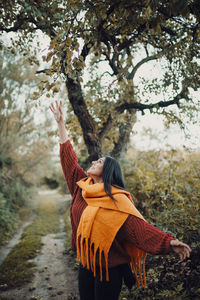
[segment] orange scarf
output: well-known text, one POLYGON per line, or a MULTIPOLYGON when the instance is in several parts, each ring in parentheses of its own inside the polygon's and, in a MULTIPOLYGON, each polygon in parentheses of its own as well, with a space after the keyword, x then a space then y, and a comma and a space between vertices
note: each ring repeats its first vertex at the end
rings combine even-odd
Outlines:
MULTIPOLYGON (((83 212, 80 221, 77 231, 77 259, 81 262, 84 267, 87 266, 87 268, 92 270, 95 277, 96 275, 96 254, 98 249, 99 251, 100 280, 102 280, 102 254, 104 254, 106 269, 106 280, 109 281, 108 264, 108 252, 117 233, 130 214, 144 220, 143 216, 139 212, 135 207, 129 192, 112 186, 111 193, 116 200, 116 204, 105 192, 103 183, 99 183, 93 184, 92 178, 84 178, 77 182, 78 186, 82 189, 82 195, 88 205, 83 212)), ((126 244, 125 247, 126 251, 130 257, 131 261, 131 268, 135 275, 138 287, 141 282, 142 287, 146 287, 145 268, 145 261, 146 253, 142 250, 139 249, 132 244, 126 244), (137 268, 139 271, 139 278, 137 274, 137 268), (142 268, 143 270, 143 280, 142 277, 142 268), (142 266, 142 259, 143 261, 143 269, 142 266)))

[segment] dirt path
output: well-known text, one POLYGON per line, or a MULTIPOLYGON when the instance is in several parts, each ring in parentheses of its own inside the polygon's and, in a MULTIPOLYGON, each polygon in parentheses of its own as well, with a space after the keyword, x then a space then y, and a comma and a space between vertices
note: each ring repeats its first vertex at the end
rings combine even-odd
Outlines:
MULTIPOLYGON (((36 265, 36 271, 32 282, 22 287, 0 292, 0 299, 16 300, 29 299, 35 299, 46 300, 50 299, 63 300, 78 300, 77 271, 74 267, 74 260, 71 256, 66 254, 65 247, 66 234, 64 227, 64 221, 61 215, 59 216, 60 224, 60 228, 58 233, 54 234, 49 234, 43 237, 42 240, 43 245, 42 250, 40 254, 33 259, 36 265)), ((63 197, 55 195, 55 201, 58 208, 62 202, 67 201, 66 197, 63 201, 63 197)))

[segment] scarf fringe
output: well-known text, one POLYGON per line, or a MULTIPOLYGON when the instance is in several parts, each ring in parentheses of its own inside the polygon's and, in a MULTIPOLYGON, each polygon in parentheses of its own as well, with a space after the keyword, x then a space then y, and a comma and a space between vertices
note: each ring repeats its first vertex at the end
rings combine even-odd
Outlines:
POLYGON ((145 265, 145 261, 146 255, 144 252, 141 258, 139 258, 139 255, 137 258, 133 257, 131 257, 131 261, 130 264, 132 271, 134 274, 136 278, 136 283, 138 288, 139 287, 141 283, 141 287, 143 288, 146 288, 146 278, 145 265), (142 261, 141 259, 142 257, 142 261), (139 272, 139 276, 138 274, 139 272))
MULTIPOLYGON (((84 237, 84 238, 80 235, 77 239, 77 257, 78 261, 80 261, 83 266, 83 267, 87 267, 88 271, 90 268, 93 273, 94 277, 96 277, 96 257, 98 249, 99 251, 99 261, 100 277, 100 281, 104 280, 103 279, 102 266, 102 255, 104 255, 106 268, 105 267, 106 273, 106 281, 109 281, 108 260, 108 251, 103 250, 98 246, 97 246, 93 243, 89 243, 89 239, 84 237), (94 249, 91 248, 94 247, 94 249)), ((141 254, 137 253, 137 256, 131 256, 131 261, 130 263, 131 269, 134 274, 136 278, 136 283, 139 288, 140 284, 142 288, 146 288, 146 284, 145 263, 146 254, 147 253, 143 252, 141 257, 141 254)))
POLYGON ((88 271, 90 268, 93 273, 94 277, 96 277, 96 257, 98 249, 99 251, 99 261, 100 277, 100 281, 104 280, 103 279, 102 264, 102 255, 104 255, 106 268, 106 281, 109 281, 108 261, 108 251, 107 251, 100 249, 100 247, 95 245, 94 243, 90 243, 90 247, 89 244, 89 239, 84 237, 83 239, 80 234, 77 238, 77 260, 80 261, 83 266, 83 267, 87 267, 88 271), (94 246, 94 249, 92 249, 92 246, 94 246))
MULTIPOLYGON (((83 266, 83 267, 87 267, 88 271, 90 268, 93 273, 94 277, 96 277, 96 257, 98 249, 99 251, 99 261, 100 277, 100 281, 104 280, 103 279, 102 266, 102 255, 104 255, 105 262, 106 268, 106 281, 109 281, 108 260, 108 251, 106 251, 99 248, 101 247, 94 245, 96 244, 91 242, 89 246, 89 239, 84 237, 80 237, 82 236, 80 234, 77 238, 77 260, 80 261, 83 266), (91 248, 94 247, 94 249, 91 248)), ((136 256, 131 256, 131 261, 130 263, 131 269, 135 276, 136 280, 137 287, 141 286, 142 288, 146 288, 146 280, 145 263, 146 253, 142 251, 142 255, 138 252, 136 256)))

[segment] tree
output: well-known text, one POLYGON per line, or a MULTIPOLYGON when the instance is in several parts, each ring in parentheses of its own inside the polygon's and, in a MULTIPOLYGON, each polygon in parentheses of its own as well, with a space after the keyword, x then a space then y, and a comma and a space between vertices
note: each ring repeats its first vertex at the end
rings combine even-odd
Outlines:
MULTIPOLYGON (((108 145, 109 151, 113 156, 118 157, 122 154, 128 142, 133 125, 136 119, 135 115, 138 110, 144 114, 145 109, 155 113, 163 114, 172 122, 178 122, 182 127, 184 123, 181 114, 192 114, 197 108, 197 103, 193 102, 191 91, 199 89, 200 81, 198 66, 200 29, 199 25, 200 17, 200 4, 198 0, 178 0, 168 1, 164 0, 156 1, 146 0, 140 1, 116 0, 90 1, 70 0, 66 1, 60 0, 51 1, 35 0, 29 0, 25 2, 21 0, 10 1, 1 1, 1 6, 3 13, 0 20, 0 31, 5 32, 18 32, 18 41, 13 41, 13 45, 17 45, 20 51, 28 51, 28 42, 32 41, 38 29, 50 37, 50 45, 48 55, 42 58, 48 63, 48 67, 43 70, 39 69, 38 74, 44 72, 49 75, 51 83, 48 81, 40 82, 39 91, 34 97, 39 96, 48 90, 48 98, 57 91, 56 82, 60 76, 64 79, 70 104, 69 110, 77 116, 89 154, 90 161, 102 154, 102 147, 108 145), (164 71, 161 81, 155 78, 150 81, 142 80, 144 95, 141 94, 140 88, 134 84, 136 74, 140 68, 153 61, 163 65, 164 71), (91 77, 84 90, 83 75, 88 63, 91 77), (154 99, 154 94, 158 94, 161 89, 164 97, 158 101, 154 99), (174 113, 169 108, 174 105, 178 107, 178 113, 174 113), (100 67, 106 68, 104 72, 100 72, 100 67), (172 92, 168 93, 169 88, 172 92)), ((69 118, 67 126, 72 126, 75 121, 69 118)))
POLYGON ((26 65, 24 61, 3 48, 0 52, 0 88, 1 92, 0 113, 0 179, 1 193, 5 185, 9 185, 12 181, 14 182, 18 181, 26 187, 33 186, 37 184, 38 179, 48 172, 49 163, 49 159, 54 146, 54 143, 51 137, 48 137, 50 124, 50 121, 46 119, 42 126, 35 123, 31 105, 30 104, 24 105, 24 100, 30 92, 31 86, 37 85, 37 80, 34 69, 26 65))

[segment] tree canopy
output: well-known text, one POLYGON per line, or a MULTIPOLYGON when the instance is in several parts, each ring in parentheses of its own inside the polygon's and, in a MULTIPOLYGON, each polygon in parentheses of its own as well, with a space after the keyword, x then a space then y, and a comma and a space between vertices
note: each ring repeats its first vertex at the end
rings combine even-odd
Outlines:
POLYGON ((105 147, 114 157, 119 157, 127 145, 133 125, 136 120, 136 111, 140 111, 144 114, 147 109, 153 113, 164 114, 169 121, 184 124, 183 115, 188 114, 191 118, 199 103, 193 102, 192 91, 197 91, 200 85, 200 81, 198 61, 199 60, 200 20, 200 2, 196 0, 176 0, 170 1, 162 0, 158 1, 150 0, 137 1, 117 0, 90 1, 70 0, 66 1, 60 0, 55 1, 29 0, 25 2, 21 0, 1 1, 2 14, 0 18, 0 31, 5 32, 18 32, 17 39, 13 39, 13 47, 26 55, 32 52, 31 62, 38 63, 30 46, 36 32, 41 31, 51 39, 48 54, 42 57, 47 66, 43 69, 39 67, 36 74, 45 73, 49 79, 42 80, 33 96, 34 100, 45 94, 51 98, 58 90, 58 83, 60 79, 64 80, 67 89, 69 101, 67 127, 71 128, 77 126, 77 120, 72 116, 76 115, 82 131, 84 140, 88 150, 90 160, 97 158, 105 147), (145 74, 140 79, 140 85, 135 84, 137 71, 152 62, 159 65, 162 70, 161 78, 146 79, 145 74), (178 109, 178 114, 169 109, 175 105, 178 109), (86 70, 89 77, 86 83, 84 79, 86 70), (156 95, 163 95, 158 101, 156 95))

